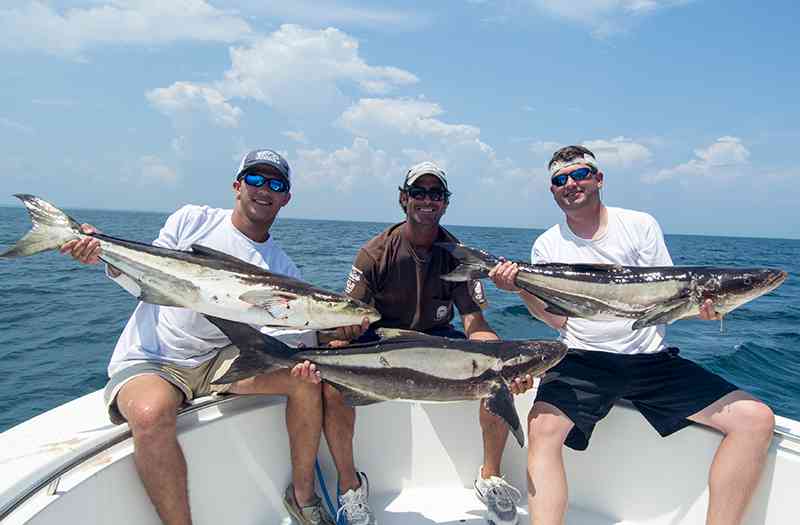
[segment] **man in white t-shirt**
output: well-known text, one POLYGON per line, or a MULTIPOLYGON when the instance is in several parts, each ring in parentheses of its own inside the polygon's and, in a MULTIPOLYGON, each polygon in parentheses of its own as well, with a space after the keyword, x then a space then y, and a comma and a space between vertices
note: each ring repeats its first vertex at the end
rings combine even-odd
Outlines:
MULTIPOLYGON (((629 399, 663 437, 696 422, 716 429, 725 434, 710 469, 707 524, 740 524, 762 471, 774 428, 774 415, 768 406, 717 375, 680 356, 678 349, 665 345, 665 325, 632 330, 633 320, 604 321, 570 318, 549 313, 541 300, 514 285, 518 266, 507 261, 494 268, 490 275, 499 288, 519 293, 532 315, 557 330, 570 350, 564 360, 551 371, 555 379, 541 386, 529 417, 529 475, 531 489, 528 496, 531 522, 537 525, 563 524, 567 503, 567 484, 562 455, 562 445, 578 450, 586 450, 594 425, 607 414, 616 400, 629 399)), ((600 193, 605 178, 592 152, 581 146, 568 146, 555 152, 548 166, 551 176, 550 192, 566 217, 537 238, 532 249, 532 263, 593 263, 629 266, 661 266, 673 265, 658 224, 650 214, 603 205, 600 193)), ((719 319, 710 300, 701 306, 701 319, 719 319)))
MULTIPOLYGON (((322 402, 319 372, 307 361, 289 370, 284 369, 221 386, 211 385, 239 354, 222 333, 199 313, 183 308, 161 306, 139 302, 116 345, 109 367, 109 381, 105 390, 105 398, 111 420, 116 423, 128 422, 134 439, 134 459, 142 482, 162 521, 166 524, 190 524, 191 518, 187 487, 187 466, 176 436, 176 414, 180 406, 196 397, 216 392, 243 394, 278 394, 287 396, 286 422, 291 450, 292 482, 286 489, 283 502, 296 521, 305 525, 334 524, 314 490, 314 464, 321 435, 322 402)), ((299 270, 272 238, 269 231, 279 211, 290 199, 291 170, 285 159, 271 149, 253 150, 244 156, 233 183, 235 205, 233 210, 217 209, 204 206, 185 206, 169 217, 153 244, 164 248, 187 250, 195 243, 221 251, 274 272, 300 279, 299 270)), ((100 247, 98 240, 88 237, 66 243, 60 250, 85 263, 99 263, 100 247)), ((264 330, 290 344, 316 345, 316 333, 309 330, 264 330)), ((128 278, 109 265, 108 276, 124 285, 128 278)), ((84 231, 93 232, 92 226, 84 225, 84 231)))

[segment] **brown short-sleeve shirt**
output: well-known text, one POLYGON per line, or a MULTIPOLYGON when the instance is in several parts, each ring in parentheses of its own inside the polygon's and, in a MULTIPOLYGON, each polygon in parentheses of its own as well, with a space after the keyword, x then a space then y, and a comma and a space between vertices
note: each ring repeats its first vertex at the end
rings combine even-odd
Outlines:
MULTIPOLYGON (((453 303, 462 315, 478 311, 487 304, 481 281, 459 282, 444 281, 440 277, 457 267, 459 262, 445 250, 435 245, 422 261, 401 233, 403 222, 389 228, 366 243, 359 251, 347 280, 345 291, 348 295, 372 305, 379 311, 382 317, 376 326, 408 329, 422 331, 449 326, 454 316, 453 303)), ((454 236, 440 227, 437 242, 459 242, 454 236)))

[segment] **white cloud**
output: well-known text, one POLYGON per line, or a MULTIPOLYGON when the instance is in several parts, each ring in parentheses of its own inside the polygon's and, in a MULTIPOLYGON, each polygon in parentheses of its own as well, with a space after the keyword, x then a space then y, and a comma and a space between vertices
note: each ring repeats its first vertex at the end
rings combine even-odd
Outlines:
POLYGON ((438 104, 416 99, 384 99, 368 98, 360 100, 344 112, 339 120, 341 125, 356 135, 365 136, 381 135, 387 132, 424 138, 437 138, 457 142, 477 140, 480 134, 480 128, 464 124, 448 124, 434 117, 441 116, 445 112, 438 104))
POLYGON ((233 42, 251 34, 251 27, 240 17, 212 6, 204 0, 163 1, 159 0, 110 0, 91 7, 58 10, 43 2, 35 0, 24 6, 8 9, 0 9, 0 34, 5 35, 0 42, 1 47, 25 50, 37 50, 57 55, 78 56, 82 51, 95 46, 114 44, 160 44, 187 40, 233 42))
POLYGON ((31 102, 32 104, 44 106, 67 107, 71 107, 75 105, 74 101, 67 99, 32 99, 31 102))
POLYGON ((187 112, 198 112, 206 115, 215 123, 224 127, 237 127, 243 110, 228 103, 222 93, 211 87, 185 82, 177 82, 167 88, 158 88, 147 92, 146 97, 153 106, 167 116, 174 117, 187 112))
POLYGON ((647 147, 630 139, 621 136, 608 140, 603 139, 584 141, 583 145, 592 151, 595 155, 601 167, 630 168, 631 166, 649 163, 652 158, 652 153, 647 147))
POLYGON ((27 135, 33 135, 35 131, 32 127, 15 121, 4 117, 0 117, 0 126, 4 127, 13 131, 23 133, 27 135))
POLYGON ((419 79, 410 72, 390 66, 371 66, 360 56, 358 40, 335 28, 313 30, 294 25, 283 25, 277 31, 246 46, 231 48, 230 54, 232 65, 220 83, 220 89, 229 97, 250 98, 270 105, 301 110, 305 107, 326 104, 342 98, 339 83, 356 84, 360 89, 369 93, 385 93, 398 86, 416 83, 419 79))
POLYGON ((339 0, 271 0, 267 3, 260 0, 254 0, 248 3, 251 11, 265 14, 274 18, 291 22, 298 22, 320 27, 333 24, 340 25, 370 27, 377 27, 383 31, 395 29, 420 29, 430 25, 431 16, 418 7, 404 10, 398 10, 383 8, 378 8, 371 4, 367 7, 346 5, 339 0))
POLYGON ((641 178, 644 182, 653 183, 673 179, 683 179, 701 176, 710 178, 722 172, 728 177, 737 176, 741 174, 740 168, 748 163, 750 153, 738 137, 723 136, 707 147, 694 150, 696 158, 691 159, 687 162, 668 169, 663 169, 654 174, 645 175, 641 178))
POLYGON ((401 173, 404 165, 395 158, 391 158, 385 151, 371 147, 368 140, 360 137, 356 137, 351 147, 344 147, 331 152, 320 149, 297 149, 298 159, 292 162, 295 175, 302 185, 321 187, 318 185, 328 183, 334 177, 337 183, 331 187, 339 191, 344 191, 348 189, 358 180, 384 179, 387 175, 401 173))
POLYGON ((415 83, 419 80, 412 73, 394 67, 368 65, 360 55, 358 40, 334 28, 313 30, 294 25, 283 25, 277 31, 253 40, 248 45, 230 48, 231 66, 220 81, 204 84, 177 82, 167 88, 158 88, 147 93, 148 99, 163 112, 198 110, 210 112, 219 125, 235 126, 242 111, 228 102, 235 98, 256 100, 295 118, 322 113, 338 114, 349 102, 340 87, 354 85, 368 93, 383 93, 403 85, 415 83))
POLYGON ((281 134, 287 137, 296 142, 303 144, 308 144, 309 140, 302 131, 285 131, 281 134))
POLYGON ((153 156, 142 156, 139 161, 141 170, 141 174, 144 179, 154 180, 160 182, 172 183, 176 181, 178 176, 176 170, 166 165, 160 158, 153 156))
POLYGON ((699 159, 710 167, 737 165, 747 163, 750 154, 748 149, 742 144, 739 138, 729 136, 725 136, 718 139, 708 147, 704 149, 696 149, 694 152, 699 159))
POLYGON ((552 16, 590 27, 597 36, 609 35, 625 29, 630 23, 632 19, 646 15, 662 9, 688 4, 692 0, 523 0, 528 3, 552 16))

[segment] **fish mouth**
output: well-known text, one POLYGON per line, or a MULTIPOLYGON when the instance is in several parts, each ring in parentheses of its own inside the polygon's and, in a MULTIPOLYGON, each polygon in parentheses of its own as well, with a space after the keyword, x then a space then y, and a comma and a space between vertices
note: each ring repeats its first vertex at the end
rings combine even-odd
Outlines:
POLYGON ((779 286, 787 279, 788 275, 787 271, 779 270, 771 270, 766 282, 768 289, 773 290, 779 286))

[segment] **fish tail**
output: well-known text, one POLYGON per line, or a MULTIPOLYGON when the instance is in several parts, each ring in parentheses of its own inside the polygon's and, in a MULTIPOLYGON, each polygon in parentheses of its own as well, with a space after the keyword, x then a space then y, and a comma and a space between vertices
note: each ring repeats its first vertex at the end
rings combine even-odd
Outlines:
POLYGON ((223 332, 223 333, 239 351, 239 354, 224 374, 212 381, 212 384, 228 384, 276 369, 285 367, 285 360, 290 358, 296 351, 279 340, 263 333, 247 324, 206 315, 207 319, 223 332))
POLYGON ((440 277, 447 281, 465 281, 484 278, 488 277, 489 271, 502 260, 486 252, 472 248, 462 244, 450 243, 438 243, 436 244, 449 252, 461 263, 455 269, 448 273, 440 277))
POLYGON ((65 213, 50 203, 33 195, 23 194, 15 194, 27 208, 32 224, 32 229, 28 232, 11 247, 0 254, 0 258, 8 258, 33 255, 44 251, 56 249, 68 241, 76 238, 82 232, 79 224, 65 213))

